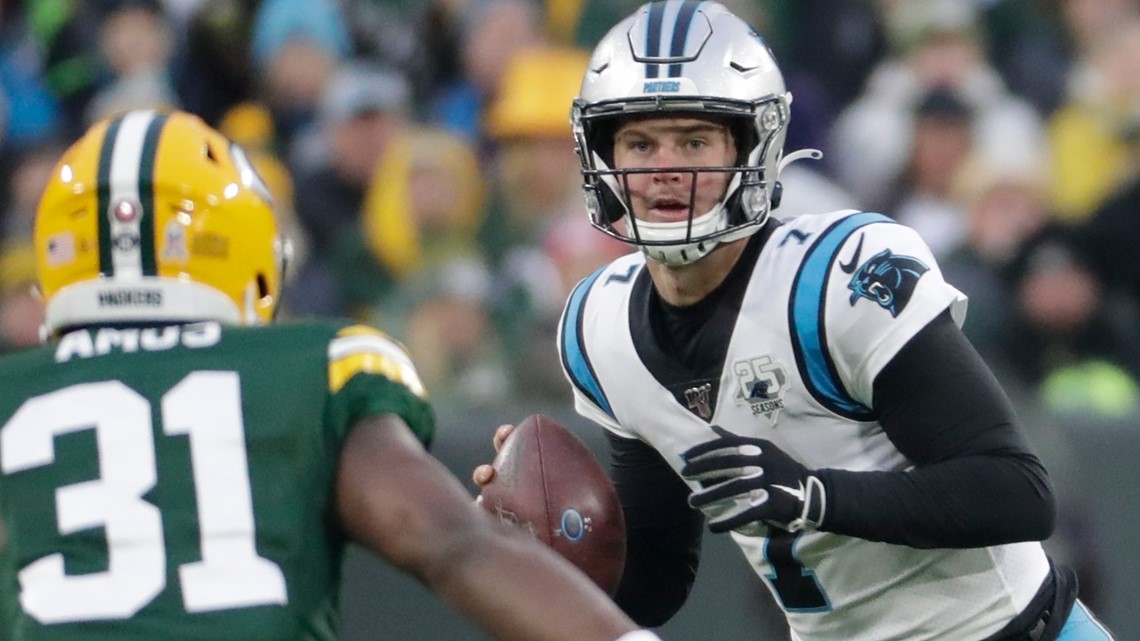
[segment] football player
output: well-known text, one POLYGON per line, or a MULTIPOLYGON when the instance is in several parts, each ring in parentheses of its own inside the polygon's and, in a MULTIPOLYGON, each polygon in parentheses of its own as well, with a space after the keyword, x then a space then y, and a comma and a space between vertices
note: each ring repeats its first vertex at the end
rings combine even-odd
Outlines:
POLYGON ((397 342, 373 328, 324 323, 270 325, 278 305, 286 245, 280 241, 268 194, 243 151, 192 114, 134 111, 96 125, 61 157, 37 212, 35 238, 40 285, 46 305, 46 345, 0 359, 0 515, 7 537, 0 554, 0 636, 9 641, 172 639, 182 641, 334 639, 339 582, 346 540, 358 541, 421 581, 452 606, 499 639, 652 640, 582 575, 543 545, 479 511, 460 482, 424 450, 434 434, 433 414, 412 362, 397 342))
MULTIPOLYGON (((769 49, 753 29, 716 2, 669 0, 645 5, 610 31, 595 50, 571 113, 590 220, 595 227, 640 249, 600 269, 577 285, 564 310, 558 347, 580 413, 605 427, 612 447, 612 472, 627 518, 629 556, 616 601, 642 625, 661 625, 681 607, 695 578, 702 528, 730 534, 785 613, 794 639, 832 641, 1053 639, 1103 641, 1112 637, 1079 600, 1073 571, 1052 564, 1039 543, 1054 531, 1055 504, 1047 473, 1027 444, 1007 396, 960 330, 966 298, 944 281, 930 251, 915 232, 877 213, 846 210, 780 221, 771 215, 780 202, 780 168, 819 151, 782 152, 792 99, 769 49)), ((480 465, 474 479, 485 484, 494 470, 480 465)), ((503 425, 496 433, 496 445, 512 428, 503 425)))

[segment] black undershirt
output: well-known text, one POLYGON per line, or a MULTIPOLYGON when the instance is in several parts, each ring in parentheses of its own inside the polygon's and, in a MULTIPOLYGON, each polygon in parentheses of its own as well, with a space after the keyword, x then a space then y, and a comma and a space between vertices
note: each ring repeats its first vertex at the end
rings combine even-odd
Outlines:
MULTIPOLYGON (((946 311, 913 337, 881 371, 873 384, 873 409, 886 435, 916 467, 906 472, 854 472, 831 469, 817 471, 827 490, 828 506, 821 530, 870 540, 923 548, 968 548, 1048 538, 1055 520, 1054 497, 1043 466, 1027 445, 1010 402, 993 375, 946 311)), ((688 488, 656 451, 643 442, 610 435, 612 474, 626 513, 629 542, 627 566, 616 600, 641 626, 661 625, 682 605, 696 576, 704 517, 687 505, 688 488)), ((723 321, 724 311, 738 312, 754 263, 770 230, 753 238, 725 282, 698 304, 683 308, 669 306, 653 293, 643 294, 639 315, 653 332, 634 331, 640 355, 661 383, 673 390, 687 381, 719 379, 731 326, 723 321)))
POLYGON ((697 304, 681 307, 672 305, 662 299, 653 286, 647 269, 642 269, 636 278, 631 293, 630 323, 635 347, 639 357, 658 382, 672 393, 681 405, 700 415, 686 397, 686 391, 704 385, 708 386, 708 416, 700 416, 707 420, 714 411, 728 346, 752 271, 761 249, 780 223, 772 221, 750 238, 740 257, 721 283, 697 304))

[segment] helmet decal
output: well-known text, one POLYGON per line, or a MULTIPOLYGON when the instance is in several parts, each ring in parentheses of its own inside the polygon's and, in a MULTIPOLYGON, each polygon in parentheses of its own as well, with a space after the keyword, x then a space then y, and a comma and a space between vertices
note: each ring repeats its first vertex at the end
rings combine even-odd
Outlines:
MULTIPOLYGON (((661 28, 665 6, 664 4, 659 3, 651 6, 649 13, 648 21, 649 25, 646 31, 646 59, 654 59, 659 57, 661 36, 661 28)), ((658 77, 659 69, 659 65, 655 63, 647 62, 645 74, 647 78, 654 78, 658 77)))
POLYGON ((681 77, 683 62, 695 60, 698 52, 709 32, 707 21, 702 18, 699 23, 703 29, 703 38, 690 40, 690 32, 693 28, 696 11, 702 0, 684 0, 678 3, 657 2, 650 5, 647 20, 645 47, 644 53, 634 52, 634 58, 646 60, 645 74, 646 78, 659 78, 661 62, 669 62, 668 77, 681 77), (696 42, 695 47, 686 48, 687 43, 696 42), (662 27, 666 24, 672 24, 671 29, 666 30, 662 27), (668 42, 668 54, 663 56, 666 48, 668 42), (673 19, 667 22, 667 13, 673 19))
POLYGON ((148 111, 135 111, 115 119, 108 127, 100 150, 98 173, 98 202, 99 222, 98 233, 100 273, 106 276, 157 276, 154 237, 154 167, 159 138, 167 119, 166 115, 148 111))

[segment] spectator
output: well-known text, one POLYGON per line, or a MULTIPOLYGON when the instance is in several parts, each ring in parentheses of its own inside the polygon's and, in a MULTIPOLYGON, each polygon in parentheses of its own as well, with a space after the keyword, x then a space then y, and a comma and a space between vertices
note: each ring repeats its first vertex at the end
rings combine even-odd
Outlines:
POLYGON ((33 21, 18 10, 10 11, 6 4, 5 9, 0 12, 0 149, 20 148, 32 145, 59 133, 61 126, 61 110, 46 72, 43 52, 45 43, 33 27, 33 21))
POLYGON ((951 89, 975 114, 973 137, 978 148, 996 155, 1034 156, 1046 153, 1042 121, 1029 103, 1010 94, 986 58, 973 4, 947 0, 926 1, 893 3, 886 15, 888 30, 895 53, 875 67, 861 96, 842 111, 833 128, 829 156, 839 182, 869 209, 884 209, 891 196, 890 189, 907 163, 916 104, 933 88, 951 89))
MULTIPOLYGON (((557 362, 550 359, 536 361, 529 355, 554 343, 562 304, 567 294, 563 281, 589 274, 586 262, 544 250, 544 239, 578 237, 566 228, 580 227, 590 231, 583 208, 569 113, 588 61, 587 52, 573 48, 543 47, 521 51, 511 60, 497 96, 487 112, 486 129, 497 145, 492 182, 494 191, 483 239, 499 282, 496 316, 502 334, 507 340, 506 352, 515 356, 512 363, 514 382, 520 396, 535 398, 565 397, 565 386, 557 362), (560 271, 572 267, 565 275, 560 271)), ((604 237, 585 252, 596 268, 605 262, 602 257, 624 254, 629 249, 618 241, 604 237)))
POLYGON ((578 49, 542 47, 519 52, 510 62, 497 96, 486 114, 485 128, 497 148, 494 160, 493 187, 495 198, 493 220, 502 234, 490 248, 493 263, 498 263, 505 249, 515 245, 533 245, 539 241, 548 223, 568 207, 581 212, 579 189, 574 174, 578 166, 569 121, 571 104, 587 62, 587 53, 578 49))
POLYGON ((97 91, 85 114, 87 125, 113 115, 135 109, 151 108, 169 110, 178 107, 178 100, 172 84, 169 67, 173 53, 172 44, 172 31, 161 5, 157 0, 124 0, 104 16, 101 24, 99 42, 100 59, 110 77, 97 91))
POLYGON ((30 239, 22 239, 18 242, 12 241, 6 242, 0 250, 0 353, 32 347, 40 344, 40 329, 45 319, 42 302, 32 289, 36 279, 34 252, 30 239))
POLYGON ((49 181, 56 161, 63 147, 54 140, 48 140, 24 151, 12 159, 10 172, 5 187, 6 200, 0 219, 0 241, 20 242, 32 237, 35 209, 45 186, 49 181))
POLYGON ((892 190, 885 211, 895 212, 893 217, 918 232, 937 258, 943 258, 964 242, 966 234, 965 216, 960 207, 951 197, 951 184, 960 167, 973 148, 973 111, 952 90, 937 88, 925 94, 915 106, 908 159, 892 190))
POLYGON ((494 101, 509 62, 517 51, 538 45, 542 40, 537 13, 531 3, 521 0, 470 0, 453 16, 457 35, 459 62, 462 75, 446 86, 442 87, 432 101, 431 122, 457 133, 474 142, 484 141, 483 118, 485 108, 494 101))
POLYGON ((197 114, 209 123, 219 123, 227 110, 237 104, 256 98, 258 93, 257 75, 251 59, 251 37, 255 0, 202 0, 187 17, 184 43, 177 55, 176 89, 184 108, 197 114))
POLYGON ((377 164, 391 142, 404 132, 409 124, 408 106, 409 92, 405 79, 395 72, 370 67, 363 63, 354 63, 345 66, 333 77, 321 98, 316 126, 307 142, 311 146, 292 159, 296 190, 296 205, 298 218, 310 244, 309 258, 297 284, 303 293, 291 301, 290 308, 297 313, 343 314, 346 310, 328 268, 338 235, 358 222, 364 198, 373 178, 377 164))
POLYGON ((446 270, 452 261, 483 261, 476 237, 482 218, 485 201, 482 169, 473 148, 464 140, 444 130, 427 128, 411 130, 394 142, 379 163, 365 199, 361 223, 339 238, 337 263, 344 277, 353 282, 344 284, 352 308, 370 315, 380 314, 385 317, 392 313, 417 296, 416 280, 425 274, 446 270), (374 274, 369 278, 354 278, 351 273, 364 267, 374 274))
POLYGON ((363 202, 360 219, 348 225, 338 235, 329 266, 348 317, 381 325, 404 342, 421 364, 421 374, 436 403, 458 407, 482 406, 503 401, 510 390, 501 345, 491 313, 492 279, 475 236, 483 216, 484 189, 481 165, 471 144, 451 133, 435 128, 410 129, 391 142, 376 167, 363 202))
POLYGON ((252 26, 250 53, 256 71, 262 78, 260 93, 272 111, 284 145, 291 145, 294 136, 313 123, 317 106, 328 82, 342 62, 352 54, 352 44, 344 17, 336 0, 267 0, 259 5, 252 26))
POLYGON ((1140 406, 1140 344, 1135 331, 1136 315, 1134 309, 1111 296, 1088 266, 1088 259, 1076 250, 1065 228, 1055 225, 1045 228, 1028 241, 1011 268, 1011 279, 1018 316, 1004 342, 1011 371, 1035 392, 1045 408, 1053 412, 1079 410, 1118 417, 1140 406))
POLYGON ((1100 40, 1089 50, 1087 64, 1073 77, 1069 101, 1049 120, 1049 134, 1053 163, 1052 204, 1057 214, 1068 221, 1087 217, 1127 180, 1134 167, 1128 146, 1140 135, 1140 15, 1134 15, 1124 21, 1105 27, 1100 40))
POLYGON ((63 0, 59 2, 46 2, 30 3, 27 13, 30 28, 38 43, 36 55, 42 57, 42 75, 45 85, 58 103, 60 135, 67 139, 76 138, 85 130, 85 115, 90 101, 95 94, 102 79, 98 53, 101 19, 100 4, 75 0, 63 0))
MULTIPOLYGON (((1075 241, 1088 258, 1090 266, 1105 284, 1120 291, 1140 305, 1140 265, 1135 256, 1136 248, 1140 246, 1140 170, 1127 183, 1075 229, 1075 241)), ((1133 145, 1133 152, 1138 158, 1132 162, 1135 168, 1140 162, 1140 140, 1133 145)))
POLYGON ((963 209, 965 232, 964 242, 953 250, 941 264, 945 278, 967 295, 970 301, 970 312, 963 330, 982 355, 1000 367, 1004 342, 1010 334, 1015 315, 1016 305, 1006 279, 1007 272, 1025 243, 1049 222, 1047 168, 1044 160, 1031 164, 998 164, 976 152, 966 160, 953 180, 952 197, 963 209))
MULTIPOLYGON (((488 319, 487 305, 492 283, 475 235, 483 217, 484 193, 482 169, 470 143, 440 128, 411 129, 392 142, 377 166, 362 207, 361 219, 340 233, 331 265, 351 317, 383 324, 425 358, 425 379, 434 382, 432 389, 444 389, 444 396, 482 402, 490 391, 476 381, 467 389, 468 369, 483 368, 478 359, 485 358, 487 368, 493 371, 498 341, 488 319), (454 323, 466 323, 462 328, 450 326, 454 323)), ((493 393, 503 394, 504 385, 493 393)))

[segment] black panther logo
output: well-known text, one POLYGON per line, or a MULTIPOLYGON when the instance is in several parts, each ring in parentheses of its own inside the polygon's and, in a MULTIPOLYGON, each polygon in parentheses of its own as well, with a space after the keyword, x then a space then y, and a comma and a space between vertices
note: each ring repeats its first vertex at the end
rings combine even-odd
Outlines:
POLYGON ((887 249, 870 258, 856 270, 848 286, 852 291, 849 303, 853 306, 859 298, 866 298, 876 302, 891 313, 892 317, 897 317, 907 305, 919 280, 930 268, 915 257, 895 255, 887 249))

